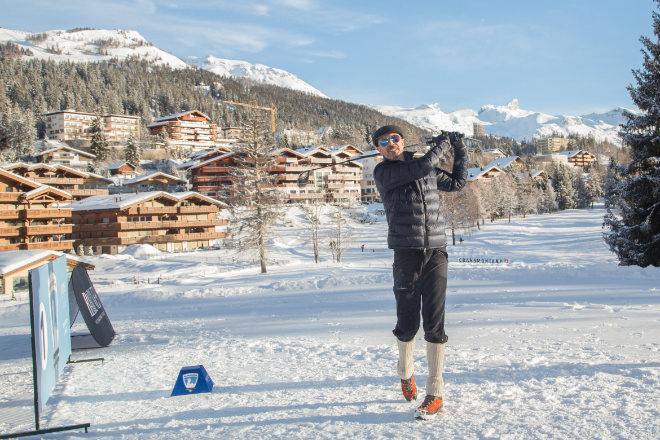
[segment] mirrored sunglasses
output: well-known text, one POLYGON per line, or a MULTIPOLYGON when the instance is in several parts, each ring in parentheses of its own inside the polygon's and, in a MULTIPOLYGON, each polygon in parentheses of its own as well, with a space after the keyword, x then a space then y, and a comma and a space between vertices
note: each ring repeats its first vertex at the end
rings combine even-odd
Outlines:
POLYGON ((392 143, 396 143, 400 141, 401 140, 401 136, 397 135, 391 135, 393 136, 382 138, 378 141, 378 142, 381 147, 385 147, 389 144, 390 140, 392 143))

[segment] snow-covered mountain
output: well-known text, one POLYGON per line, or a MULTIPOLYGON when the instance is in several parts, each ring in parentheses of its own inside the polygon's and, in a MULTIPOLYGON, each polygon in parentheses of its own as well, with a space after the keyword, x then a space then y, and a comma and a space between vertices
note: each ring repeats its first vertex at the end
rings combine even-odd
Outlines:
POLYGON ((212 72, 222 76, 249 78, 258 82, 269 84, 274 84, 284 87, 305 92, 322 97, 327 97, 323 93, 294 75, 286 71, 261 64, 253 64, 245 61, 222 59, 210 55, 203 59, 192 57, 187 58, 189 64, 212 72))
POLYGON ((131 57, 137 57, 159 65, 167 65, 175 69, 196 67, 226 76, 245 78, 259 82, 294 89, 322 97, 326 97, 323 93, 289 72, 259 64, 252 64, 248 62, 222 59, 210 55, 204 59, 190 57, 187 62, 167 52, 155 47, 136 31, 88 29, 64 30, 53 30, 40 33, 34 33, 0 28, 0 44, 9 41, 28 51, 24 58, 50 59, 57 61, 88 62, 98 62, 115 58, 123 59, 131 57))
MULTIPOLYGON (((195 67, 225 76, 245 78, 309 93, 317 96, 326 97, 323 93, 296 76, 283 70, 259 64, 254 64, 244 61, 221 59, 211 55, 204 58, 189 57, 186 61, 154 46, 136 31, 89 29, 57 30, 35 33, 0 28, 0 44, 10 41, 26 51, 25 58, 51 59, 56 61, 95 62, 117 58, 137 57, 159 65, 167 65, 176 69, 195 67)), ((393 106, 378 106, 374 108, 383 113, 406 120, 420 127, 435 131, 444 130, 459 131, 472 136, 474 122, 484 124, 486 134, 509 137, 518 140, 547 136, 557 133, 565 136, 569 134, 591 135, 598 140, 607 140, 615 144, 621 144, 618 136, 619 124, 626 122, 623 113, 626 109, 618 108, 602 114, 591 114, 580 116, 552 115, 521 109, 515 99, 503 106, 485 105, 478 111, 468 109, 445 113, 438 104, 426 104, 413 109, 393 106)))
POLYGON ((24 58, 48 59, 58 61, 87 62, 98 62, 115 58, 122 59, 132 57, 137 57, 159 65, 168 65, 175 69, 188 67, 184 61, 175 56, 155 47, 135 31, 90 29, 68 30, 53 30, 40 33, 33 33, 0 28, 0 43, 11 42, 28 51, 24 58))
POLYGON ((469 110, 460 110, 448 113, 442 111, 439 104, 427 104, 414 108, 406 108, 391 106, 379 106, 375 108, 385 114, 403 119, 418 126, 434 131, 444 130, 461 132, 469 136, 473 135, 473 123, 484 124, 486 134, 509 137, 518 140, 546 137, 555 134, 564 135, 575 134, 586 137, 590 135, 600 141, 606 140, 618 145, 621 141, 618 136, 619 125, 625 122, 624 111, 634 112, 633 110, 618 108, 602 114, 595 113, 579 116, 560 115, 556 116, 533 111, 520 109, 517 98, 503 106, 485 105, 479 111, 469 110))

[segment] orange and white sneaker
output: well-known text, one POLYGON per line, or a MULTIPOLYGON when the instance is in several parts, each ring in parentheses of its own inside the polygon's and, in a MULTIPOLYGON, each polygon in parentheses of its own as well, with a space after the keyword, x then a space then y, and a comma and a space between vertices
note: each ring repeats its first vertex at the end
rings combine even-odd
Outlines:
POLYGON ((417 396, 417 388, 414 379, 414 374, 408 379, 401 379, 401 387, 404 397, 407 401, 416 400, 417 396))
POLYGON ((443 408, 443 401, 442 397, 438 397, 430 395, 426 395, 425 399, 415 413, 415 418, 419 420, 428 420, 434 418, 443 408))

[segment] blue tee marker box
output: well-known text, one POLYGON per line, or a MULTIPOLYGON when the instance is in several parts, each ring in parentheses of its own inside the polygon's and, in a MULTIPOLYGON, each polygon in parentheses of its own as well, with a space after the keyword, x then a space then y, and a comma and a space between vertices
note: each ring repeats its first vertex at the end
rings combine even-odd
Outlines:
POLYGON ((187 395, 194 394, 211 392, 214 384, 203 365, 199 365, 195 366, 188 366, 181 369, 171 394, 171 396, 187 395))

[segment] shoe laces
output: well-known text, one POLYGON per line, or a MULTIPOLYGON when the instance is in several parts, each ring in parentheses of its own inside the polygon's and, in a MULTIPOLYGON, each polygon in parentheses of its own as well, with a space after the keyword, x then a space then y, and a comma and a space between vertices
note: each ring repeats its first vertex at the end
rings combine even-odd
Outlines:
POLYGON ((410 379, 402 379, 402 384, 404 387, 407 393, 412 393, 413 391, 412 382, 412 378, 410 379))
POLYGON ((434 400, 438 399, 438 397, 431 395, 426 395, 424 400, 420 408, 425 408, 431 404, 434 400))

